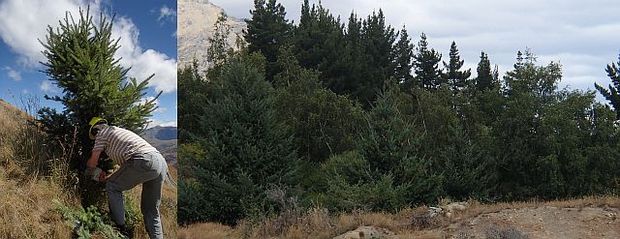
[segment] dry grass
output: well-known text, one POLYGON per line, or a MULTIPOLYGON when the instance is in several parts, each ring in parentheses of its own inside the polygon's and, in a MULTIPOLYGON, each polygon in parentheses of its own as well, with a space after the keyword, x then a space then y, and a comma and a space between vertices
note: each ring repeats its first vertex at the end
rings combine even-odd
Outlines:
POLYGON ((42 156, 42 135, 40 131, 31 125, 32 117, 5 102, 0 99, 0 202, 0 238, 71 238, 71 229, 55 210, 55 206, 52 202, 53 198, 68 205, 77 205, 78 199, 65 192, 60 184, 49 178, 39 177, 36 172, 37 165, 32 162, 42 156))
POLYGON ((194 224, 180 230, 178 234, 178 239, 195 239, 197 238, 206 239, 235 238, 240 238, 241 234, 237 231, 233 230, 231 227, 216 223, 204 223, 202 224, 194 224))
POLYGON ((562 208, 583 208, 588 206, 597 207, 607 207, 620 208, 620 197, 614 196, 591 196, 587 197, 564 200, 540 201, 534 200, 523 202, 507 202, 491 204, 482 204, 474 200, 469 201, 469 207, 464 211, 456 214, 452 218, 453 221, 462 218, 470 218, 485 214, 498 212, 507 209, 536 208, 544 205, 562 208))
POLYGON ((282 230, 279 227, 282 223, 278 221, 281 217, 269 218, 255 224, 247 221, 242 221, 237 227, 233 228, 224 225, 213 223, 194 224, 179 230, 179 239, 218 238, 327 238, 331 238, 364 225, 371 225, 380 227, 395 231, 399 231, 406 228, 406 223, 407 219, 405 214, 370 213, 356 212, 347 214, 331 215, 326 209, 312 209, 293 220, 288 227, 282 230))
POLYGON ((71 229, 55 210, 54 206, 50 199, 57 199, 66 204, 71 205, 77 204, 76 198, 68 198, 58 185, 46 180, 37 180, 20 182, 2 177, 0 179, 0 187, 2 191, 0 195, 0 233, 0 238, 70 238, 71 234, 71 229))
POLYGON ((24 172, 18 172, 22 169, 17 164, 16 160, 13 158, 16 153, 15 145, 14 143, 23 127, 21 125, 27 122, 18 114, 19 110, 0 99, 0 165, 4 166, 2 173, 8 175, 16 173, 21 174, 24 172))
MULTIPOLYGON (((374 226, 384 228, 396 233, 401 238, 449 238, 451 232, 458 238, 458 233, 448 229, 451 224, 474 218, 482 214, 494 213, 507 209, 536 208, 544 205, 565 208, 602 207, 620 208, 620 198, 613 196, 603 196, 601 197, 591 197, 569 200, 514 202, 487 204, 482 204, 473 200, 469 201, 467 210, 455 212, 451 217, 442 216, 425 227, 417 227, 412 220, 415 216, 426 210, 425 206, 414 208, 405 209, 393 214, 389 213, 355 212, 351 213, 334 215, 323 209, 312 209, 300 215, 289 222, 289 226, 282 231, 279 227, 283 223, 278 221, 280 217, 267 218, 257 223, 243 221, 234 228, 216 223, 207 223, 195 224, 179 229, 179 239, 243 238, 332 238, 361 226, 374 226)), ((469 238, 464 233, 461 238, 469 238)), ((444 201, 447 205, 450 201, 444 201)))

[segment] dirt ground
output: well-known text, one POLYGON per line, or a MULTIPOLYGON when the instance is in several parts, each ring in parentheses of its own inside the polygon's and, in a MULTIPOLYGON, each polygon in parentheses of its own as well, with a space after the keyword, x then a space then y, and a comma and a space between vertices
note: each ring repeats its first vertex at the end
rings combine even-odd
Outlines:
POLYGON ((620 209, 616 198, 608 198, 604 200, 590 198, 581 200, 567 201, 557 201, 545 203, 521 203, 501 205, 474 205, 448 217, 444 214, 438 218, 437 226, 432 226, 426 229, 410 230, 398 230, 394 232, 381 227, 373 226, 362 226, 334 238, 343 239, 379 238, 392 239, 417 238, 444 238, 467 239, 473 238, 496 239, 522 239, 527 238, 556 239, 615 238, 620 238, 620 209))
POLYGON ((514 235, 515 238, 523 238, 516 234, 529 238, 564 238, 568 239, 589 238, 620 238, 620 221, 618 218, 620 211, 618 208, 602 207, 565 208, 550 206, 542 206, 534 208, 507 209, 494 213, 483 214, 473 218, 464 220, 458 223, 452 224, 447 228, 447 231, 455 230, 454 237, 463 237, 472 236, 475 238, 483 238, 494 237, 504 231, 506 235, 514 235))
POLYGON ((620 208, 608 205, 594 205, 556 206, 543 204, 530 207, 510 208, 500 210, 496 212, 483 213, 469 218, 466 211, 462 217, 457 216, 446 226, 432 229, 392 236, 387 235, 383 238, 456 238, 461 239, 470 238, 515 239, 524 238, 561 239, 602 238, 620 238, 620 208))

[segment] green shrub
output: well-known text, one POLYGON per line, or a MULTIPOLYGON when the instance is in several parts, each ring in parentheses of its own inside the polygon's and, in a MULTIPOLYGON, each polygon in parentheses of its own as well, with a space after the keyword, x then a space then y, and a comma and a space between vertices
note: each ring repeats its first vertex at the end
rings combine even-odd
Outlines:
POLYGON ((85 209, 80 206, 76 208, 71 208, 56 200, 53 201, 56 205, 56 209, 73 229, 75 236, 80 239, 90 239, 94 233, 98 233, 110 239, 120 239, 124 237, 110 225, 110 220, 103 217, 98 208, 92 205, 85 209))

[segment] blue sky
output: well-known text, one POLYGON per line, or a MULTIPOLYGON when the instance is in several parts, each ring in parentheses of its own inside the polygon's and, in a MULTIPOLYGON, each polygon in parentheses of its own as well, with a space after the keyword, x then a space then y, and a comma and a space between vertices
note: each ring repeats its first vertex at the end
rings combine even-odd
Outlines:
POLYGON ((67 10, 76 16, 78 8, 90 5, 96 16, 101 12, 107 15, 116 14, 113 31, 113 38, 121 38, 121 47, 116 55, 121 58, 121 66, 132 68, 128 75, 141 80, 152 74, 156 74, 149 86, 147 97, 153 97, 160 91, 164 92, 157 101, 159 108, 152 117, 153 125, 176 125, 177 96, 176 67, 177 52, 176 35, 176 0, 159 0, 137 1, 105 0, 0 0, 0 98, 20 107, 22 98, 35 97, 40 99, 41 105, 62 108, 59 104, 43 99, 43 94, 53 95, 61 92, 54 86, 45 74, 40 72, 43 68, 39 61, 45 60, 40 52, 42 48, 36 39, 45 39, 45 29, 47 25, 56 25, 58 20, 62 19, 67 10))

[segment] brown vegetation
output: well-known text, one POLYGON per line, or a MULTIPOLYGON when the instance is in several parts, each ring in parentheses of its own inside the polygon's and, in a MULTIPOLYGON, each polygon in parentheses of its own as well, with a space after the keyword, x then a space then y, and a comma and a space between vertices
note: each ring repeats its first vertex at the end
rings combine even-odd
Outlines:
POLYGON ((36 179, 29 181, 21 181, 5 178, 3 175, 0 179, 0 189, 3 191, 0 194, 0 221, 0 238, 70 238, 71 234, 71 229, 58 213, 56 213, 51 199, 57 199, 68 205, 75 205, 78 201, 62 192, 60 186, 48 180, 42 179, 36 179))
MULTIPOLYGON (((603 197, 590 197, 572 200, 552 201, 537 201, 483 204, 473 200, 468 202, 468 207, 464 210, 456 210, 448 217, 444 212, 431 220, 419 221, 421 217, 428 212, 428 207, 424 206, 416 208, 404 209, 397 213, 387 213, 357 212, 342 214, 332 214, 322 209, 313 209, 296 217, 277 217, 267 218, 257 223, 242 221, 236 228, 214 223, 193 224, 179 230, 179 239, 224 238, 332 238, 362 226, 372 226, 385 229, 395 233, 397 238, 496 238, 500 238, 505 235, 509 235, 513 238, 527 238, 526 233, 520 231, 521 229, 513 225, 484 222, 473 229, 477 230, 464 230, 465 227, 475 224, 483 216, 504 212, 514 216, 521 210, 554 208, 561 209, 587 210, 591 208, 609 208, 617 212, 620 207, 620 197, 607 196, 603 197), (282 218, 292 218, 291 221, 285 223, 281 222, 282 218), (279 228, 284 224, 288 224, 286 228, 279 228)), ((609 230, 613 230, 616 225, 620 234, 620 220, 613 218, 609 218, 609 230)), ((448 205, 449 201, 444 201, 440 204, 448 205)), ((551 235, 545 238, 559 238, 551 235)))
POLYGON ((49 178, 41 177, 34 173, 32 158, 27 158, 42 151, 43 145, 36 145, 42 141, 40 132, 29 124, 31 118, 23 112, 5 102, 0 99, 0 192, 0 202, 0 238, 69 238, 71 234, 71 229, 55 210, 51 200, 55 199, 69 205, 77 204, 78 200, 63 191, 61 186, 49 178))

